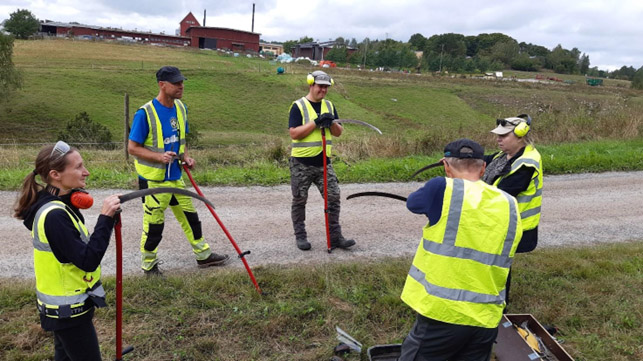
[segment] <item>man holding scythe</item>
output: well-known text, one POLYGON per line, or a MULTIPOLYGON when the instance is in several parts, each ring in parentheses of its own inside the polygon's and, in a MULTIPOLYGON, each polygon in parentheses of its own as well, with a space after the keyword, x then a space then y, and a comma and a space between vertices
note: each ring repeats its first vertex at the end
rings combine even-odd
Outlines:
POLYGON ((290 108, 289 123, 289 133, 292 140, 292 146, 290 162, 291 186, 293 196, 291 213, 297 247, 301 250, 308 250, 312 247, 308 240, 305 225, 305 209, 310 186, 313 182, 325 198, 327 222, 327 234, 330 238, 330 249, 335 248, 346 249, 355 245, 355 241, 351 239, 344 239, 339 222, 340 206, 340 192, 337 178, 330 160, 332 145, 332 137, 340 137, 344 129, 341 124, 332 120, 338 119, 337 110, 331 102, 325 99, 328 89, 333 83, 331 77, 323 71, 315 71, 307 76, 309 91, 307 95, 293 102, 290 108))

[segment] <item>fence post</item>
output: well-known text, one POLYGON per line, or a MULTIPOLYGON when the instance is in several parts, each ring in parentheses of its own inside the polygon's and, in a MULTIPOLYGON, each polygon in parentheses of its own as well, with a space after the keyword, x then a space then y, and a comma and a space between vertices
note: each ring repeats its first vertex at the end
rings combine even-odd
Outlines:
POLYGON ((124 99, 124 145, 125 159, 127 160, 129 159, 128 148, 128 139, 130 131, 129 116, 129 97, 127 92, 125 92, 124 99))

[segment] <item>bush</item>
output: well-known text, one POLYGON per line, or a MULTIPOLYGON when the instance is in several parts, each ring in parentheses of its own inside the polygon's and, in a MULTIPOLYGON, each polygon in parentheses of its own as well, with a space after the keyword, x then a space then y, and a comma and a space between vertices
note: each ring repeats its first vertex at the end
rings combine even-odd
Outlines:
POLYGON ((21 87, 22 83, 22 77, 12 62, 13 48, 14 41, 13 36, 0 34, 0 101, 7 99, 12 91, 21 87))
POLYGON ((189 131, 186 135, 186 144, 189 148, 190 149, 197 149, 201 148, 199 143, 201 135, 196 124, 192 123, 189 126, 189 131))
POLYGON ((86 112, 82 112, 77 115, 75 119, 68 122, 63 130, 58 135, 58 139, 62 140, 68 143, 72 143, 76 146, 80 147, 85 146, 102 149, 106 149, 110 150, 115 149, 115 145, 112 141, 112 136, 110 131, 103 125, 96 123, 94 123, 86 112))
POLYGON ((643 66, 636 71, 632 80, 631 87, 635 89, 643 90, 643 66))

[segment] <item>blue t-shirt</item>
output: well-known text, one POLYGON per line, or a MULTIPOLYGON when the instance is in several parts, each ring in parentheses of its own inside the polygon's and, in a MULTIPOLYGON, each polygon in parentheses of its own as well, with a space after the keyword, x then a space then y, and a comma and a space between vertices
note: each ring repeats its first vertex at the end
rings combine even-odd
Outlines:
MULTIPOLYGON (((180 143, 180 139, 178 127, 177 111, 176 107, 169 108, 164 106, 155 98, 153 101, 153 105, 158 115, 162 125, 163 141, 165 151, 172 151, 178 154, 180 143)), ((146 113, 142 108, 135 113, 129 137, 130 140, 140 144, 144 144, 150 130, 148 125, 146 113)), ((169 175, 166 169, 165 178, 166 181, 179 180, 182 176, 182 171, 177 158, 169 166, 169 175)), ((188 126, 186 118, 185 134, 188 134, 188 126)))
POLYGON ((446 179, 443 177, 434 177, 427 182, 423 187, 412 193, 408 196, 406 206, 413 213, 426 215, 429 220, 429 225, 433 225, 437 223, 441 217, 445 188, 446 190, 446 179))

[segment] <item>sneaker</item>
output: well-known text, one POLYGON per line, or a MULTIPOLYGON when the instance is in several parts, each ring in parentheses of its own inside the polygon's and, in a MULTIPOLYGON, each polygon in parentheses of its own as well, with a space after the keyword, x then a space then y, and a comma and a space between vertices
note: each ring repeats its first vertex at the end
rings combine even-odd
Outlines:
POLYGON ((296 240, 296 244, 299 249, 302 250, 309 250, 311 249, 311 245, 307 240, 306 238, 297 238, 296 240))
POLYGON ((146 276, 150 277, 157 276, 163 276, 163 274, 160 270, 157 263, 149 270, 144 270, 145 277, 146 276))
POLYGON ((207 258, 203 260, 197 260, 198 267, 201 268, 205 268, 213 266, 220 266, 225 264, 229 259, 228 255, 220 255, 215 253, 211 253, 211 255, 207 258))
POLYGON ((350 239, 346 239, 342 237, 339 238, 335 240, 331 240, 331 249, 339 248, 344 249, 350 248, 351 247, 355 245, 356 243, 354 240, 350 239))

